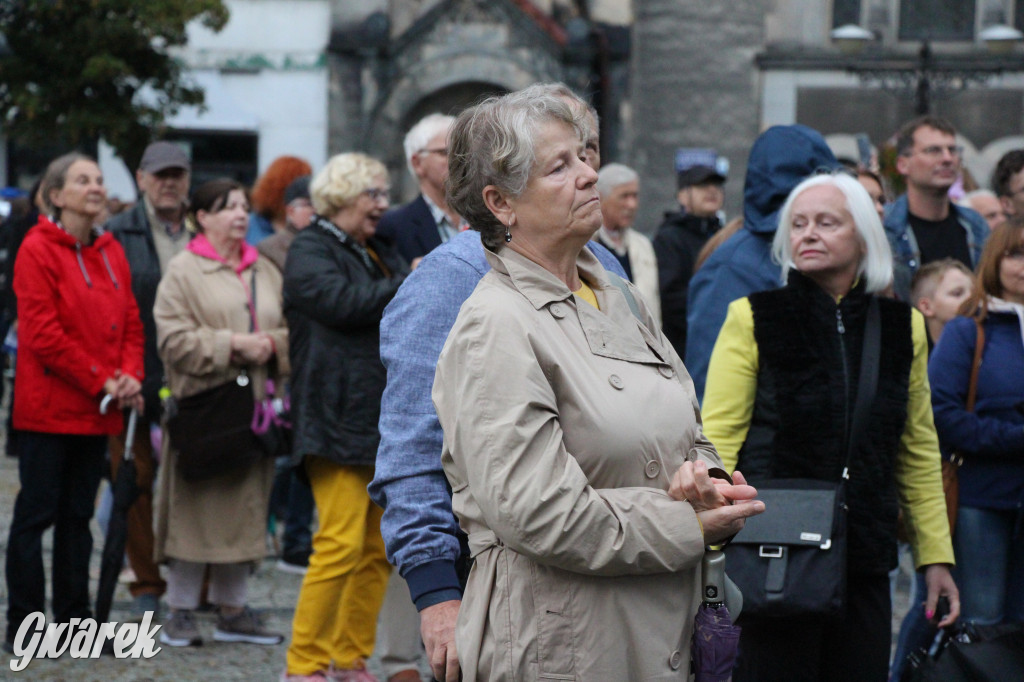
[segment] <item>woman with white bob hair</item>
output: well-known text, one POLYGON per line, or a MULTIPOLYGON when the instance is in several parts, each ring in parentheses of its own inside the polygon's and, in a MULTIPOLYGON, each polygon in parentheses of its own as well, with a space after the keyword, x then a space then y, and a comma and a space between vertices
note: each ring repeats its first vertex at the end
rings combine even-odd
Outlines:
MULTIPOLYGON (((926 612, 932 618, 939 595, 948 597, 952 609, 939 625, 952 624, 959 612, 958 591, 950 575, 953 556, 942 488, 938 443, 933 423, 927 374, 927 342, 923 317, 909 306, 881 295, 892 282, 892 257, 879 217, 866 190, 852 177, 838 174, 811 176, 796 187, 782 207, 772 255, 781 264, 785 287, 733 301, 711 357, 704 405, 705 433, 716 447, 728 472, 740 467, 751 484, 763 489, 783 486, 780 479, 803 479, 836 485, 845 478, 846 556, 845 610, 839 615, 787 615, 769 612, 741 615, 740 659, 733 680, 886 680, 890 644, 891 616, 888 571, 897 564, 897 511, 902 508, 918 570, 924 570, 928 589, 926 612), (872 395, 861 398, 865 408, 855 410, 861 390, 860 372, 873 370, 878 365, 877 387, 872 395), (865 335, 878 339, 878 359, 862 362, 865 335)), ((772 608, 782 614, 785 603, 772 608)))

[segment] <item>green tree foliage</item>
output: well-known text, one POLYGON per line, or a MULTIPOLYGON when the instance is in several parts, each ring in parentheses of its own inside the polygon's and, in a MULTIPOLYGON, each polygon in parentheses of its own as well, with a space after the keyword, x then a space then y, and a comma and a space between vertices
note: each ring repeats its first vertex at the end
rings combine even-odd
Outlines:
POLYGON ((167 50, 187 43, 186 24, 195 19, 216 32, 226 24, 230 14, 221 0, 0 0, 0 32, 5 33, 11 53, 0 58, 0 129, 26 146, 60 137, 74 145, 102 137, 134 168, 143 150, 159 130, 166 117, 177 112, 182 105, 203 105, 203 91, 182 81, 182 67, 167 50))

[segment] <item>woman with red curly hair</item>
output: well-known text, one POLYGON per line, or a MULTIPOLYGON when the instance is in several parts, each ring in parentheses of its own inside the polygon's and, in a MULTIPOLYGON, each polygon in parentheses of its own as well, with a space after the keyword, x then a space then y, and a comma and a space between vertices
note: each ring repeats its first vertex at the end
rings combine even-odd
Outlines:
POLYGON ((257 180, 251 193, 252 207, 246 239, 247 244, 255 245, 263 239, 277 232, 284 230, 286 225, 284 195, 286 189, 291 182, 297 178, 312 174, 312 168, 308 162, 298 157, 285 155, 275 159, 257 180))

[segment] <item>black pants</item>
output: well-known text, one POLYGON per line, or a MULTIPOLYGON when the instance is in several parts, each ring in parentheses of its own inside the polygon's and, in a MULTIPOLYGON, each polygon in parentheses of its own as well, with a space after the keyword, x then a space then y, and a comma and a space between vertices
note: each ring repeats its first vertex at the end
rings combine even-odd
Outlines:
POLYGON ((891 606, 888 575, 878 576, 852 576, 848 582, 846 615, 843 619, 789 618, 748 618, 741 615, 737 624, 742 627, 738 666, 733 676, 733 682, 815 681, 886 682, 891 640, 891 606))
POLYGON ((12 643, 23 620, 31 613, 45 610, 45 578, 42 553, 42 535, 49 527, 54 526, 52 584, 53 622, 66 622, 73 618, 91 618, 88 572, 93 543, 89 523, 94 511, 96 494, 103 470, 107 437, 22 432, 19 472, 21 487, 16 499, 7 548, 6 571, 9 603, 7 641, 12 643))

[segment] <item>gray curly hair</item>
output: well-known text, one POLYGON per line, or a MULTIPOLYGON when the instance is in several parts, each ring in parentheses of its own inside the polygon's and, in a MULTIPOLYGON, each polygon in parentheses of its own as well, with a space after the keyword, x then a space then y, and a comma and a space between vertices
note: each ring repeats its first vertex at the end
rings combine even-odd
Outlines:
POLYGON ((505 227, 488 208, 483 199, 483 189, 492 184, 506 194, 517 198, 524 191, 535 163, 535 137, 542 125, 549 122, 560 122, 571 126, 582 143, 589 134, 586 104, 560 84, 539 84, 502 96, 489 98, 462 113, 452 127, 449 140, 449 172, 446 188, 448 204, 467 221, 471 228, 480 232, 483 245, 495 251, 504 245, 505 227), (580 106, 572 106, 569 102, 574 100, 580 106))

